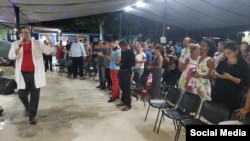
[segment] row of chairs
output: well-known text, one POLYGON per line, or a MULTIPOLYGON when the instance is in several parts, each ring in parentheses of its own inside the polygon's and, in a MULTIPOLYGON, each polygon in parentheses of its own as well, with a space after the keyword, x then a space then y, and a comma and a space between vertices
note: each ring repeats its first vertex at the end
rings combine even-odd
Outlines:
POLYGON ((174 87, 169 87, 166 94, 165 99, 159 100, 149 100, 149 105, 144 120, 146 121, 149 111, 150 107, 156 108, 159 110, 158 111, 153 131, 155 132, 157 125, 159 119, 160 111, 162 111, 162 114, 159 123, 157 131, 157 135, 159 132, 162 121, 166 117, 172 119, 176 132, 174 139, 174 141, 178 141, 179 137, 182 127, 184 127, 184 128, 189 125, 206 125, 213 124, 215 125, 223 121, 229 120, 230 112, 229 108, 224 105, 223 104, 210 101, 205 101, 201 104, 201 101, 200 96, 189 92, 185 92, 182 96, 179 89, 174 87), (201 105, 201 109, 200 108, 201 105))
MULTIPOLYGON (((54 65, 56 68, 57 73, 60 75, 62 75, 62 74, 67 72, 67 67, 71 66, 72 69, 72 60, 70 59, 61 59, 59 62, 54 64, 54 65)), ((97 69, 94 63, 90 61, 85 61, 87 62, 84 62, 83 68, 84 72, 84 76, 88 76, 87 75, 91 76, 91 77, 96 75, 97 71, 97 69)))

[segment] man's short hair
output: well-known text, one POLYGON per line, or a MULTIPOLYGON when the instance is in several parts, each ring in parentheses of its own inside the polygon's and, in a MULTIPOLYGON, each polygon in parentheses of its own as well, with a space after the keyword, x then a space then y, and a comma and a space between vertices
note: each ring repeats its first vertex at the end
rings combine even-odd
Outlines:
POLYGON ((26 26, 22 26, 21 28, 20 26, 19 32, 20 34, 23 29, 28 29, 30 32, 30 28, 26 26))
POLYGON ((121 47, 124 46, 128 46, 128 44, 126 40, 121 40, 119 43, 120 48, 121 47))

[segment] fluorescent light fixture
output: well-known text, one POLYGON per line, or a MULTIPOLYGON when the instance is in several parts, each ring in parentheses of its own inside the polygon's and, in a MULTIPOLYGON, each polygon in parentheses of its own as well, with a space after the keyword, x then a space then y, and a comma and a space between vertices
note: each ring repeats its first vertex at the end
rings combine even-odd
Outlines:
POLYGON ((131 11, 133 9, 129 6, 125 8, 125 11, 131 11))
POLYGON ((8 22, 5 20, 1 20, 0 18, 0 22, 8 22))
POLYGON ((136 3, 136 7, 144 7, 145 3, 144 5, 143 1, 139 1, 136 3))
POLYGON ((213 37, 213 39, 218 40, 221 38, 219 37, 213 37))
POLYGON ((219 37, 203 37, 203 39, 208 39, 208 38, 216 40, 219 40, 221 38, 219 37))

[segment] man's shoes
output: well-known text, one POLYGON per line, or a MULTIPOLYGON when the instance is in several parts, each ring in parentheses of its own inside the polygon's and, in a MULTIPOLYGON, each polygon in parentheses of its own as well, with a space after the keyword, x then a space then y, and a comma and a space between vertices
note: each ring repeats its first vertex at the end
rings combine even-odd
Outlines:
POLYGON ((80 77, 80 80, 85 80, 87 78, 83 77, 80 77))
POLYGON ((124 106, 126 105, 124 103, 120 103, 115 106, 119 107, 124 106))
POLYGON ((30 124, 35 125, 37 124, 37 120, 34 118, 30 118, 29 120, 30 124))
POLYGON ((108 101, 108 103, 114 102, 116 99, 114 98, 110 98, 108 101))
POLYGON ((101 88, 100 84, 99 86, 95 87, 97 88, 101 88))
POLYGON ((130 106, 126 106, 122 108, 121 111, 127 111, 131 109, 131 107, 130 106))
POLYGON ((99 89, 103 90, 106 90, 106 87, 102 87, 99 89))

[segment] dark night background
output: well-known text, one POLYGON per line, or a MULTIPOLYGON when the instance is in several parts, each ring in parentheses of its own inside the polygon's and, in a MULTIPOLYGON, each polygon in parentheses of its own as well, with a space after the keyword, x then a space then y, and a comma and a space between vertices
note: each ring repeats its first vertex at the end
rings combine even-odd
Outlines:
MULTIPOLYGON (((61 28, 63 33, 99 33, 99 25, 100 21, 104 20, 104 33, 113 35, 115 39, 119 38, 120 16, 120 12, 112 12, 114 13, 109 13, 76 18, 45 22, 34 24, 41 26, 50 27, 61 28)), ((157 22, 153 21, 124 12, 121 12, 121 28, 121 37, 125 38, 128 40, 133 37, 129 35, 136 35, 140 34, 144 35, 138 40, 145 40, 149 38, 153 41, 158 42, 160 37, 162 36, 163 28, 162 23, 157 22)), ((241 32, 245 31, 250 28, 250 26, 243 26, 233 27, 214 29, 206 29, 192 30, 186 31, 186 30, 169 25, 170 26, 170 30, 165 29, 165 36, 168 38, 166 39, 175 41, 182 40, 184 36, 189 36, 197 41, 201 40, 203 36, 204 37, 220 37, 220 40, 224 40, 228 38, 233 39, 239 42, 241 41, 242 36, 241 32)))

